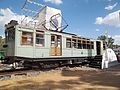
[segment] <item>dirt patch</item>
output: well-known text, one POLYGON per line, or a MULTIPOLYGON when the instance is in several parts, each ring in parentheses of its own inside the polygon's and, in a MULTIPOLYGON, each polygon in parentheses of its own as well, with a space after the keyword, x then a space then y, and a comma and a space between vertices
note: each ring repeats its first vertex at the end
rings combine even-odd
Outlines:
POLYGON ((99 70, 95 69, 95 70, 90 69, 90 70, 84 67, 83 66, 83 70, 81 67, 66 69, 57 70, 53 70, 45 72, 41 72, 40 75, 32 77, 21 78, 13 79, 8 80, 0 81, 0 90, 120 90, 120 64, 119 66, 113 67, 107 70, 99 70))

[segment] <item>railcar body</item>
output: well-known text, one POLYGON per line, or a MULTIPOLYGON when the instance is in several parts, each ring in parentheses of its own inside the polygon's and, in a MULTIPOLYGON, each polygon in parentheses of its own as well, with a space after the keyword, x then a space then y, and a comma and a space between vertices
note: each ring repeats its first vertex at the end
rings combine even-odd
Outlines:
POLYGON ((36 59, 43 60, 41 59, 46 58, 45 60, 47 60, 47 58, 58 58, 76 57, 80 58, 85 57, 93 57, 97 55, 102 55, 103 50, 102 45, 103 45, 102 41, 94 40, 77 36, 78 35, 63 32, 59 32, 47 30, 43 28, 44 29, 37 29, 37 30, 30 28, 24 27, 18 26, 20 25, 16 25, 8 28, 6 28, 6 34, 9 36, 6 36, 7 45, 8 45, 6 49, 7 50, 6 53, 7 58, 13 60, 16 58, 32 58, 38 60, 36 59))
MULTIPOLYGON (((87 58, 92 58, 96 56, 97 55, 102 55, 103 51, 103 42, 99 40, 95 40, 78 36, 74 34, 68 33, 61 31, 59 27, 60 27, 61 20, 59 17, 58 22, 54 21, 53 23, 58 24, 58 26, 59 30, 53 30, 50 24, 46 24, 46 27, 50 27, 49 28, 45 28, 43 25, 43 24, 36 28, 35 27, 31 27, 31 25, 23 25, 16 23, 18 22, 13 20, 4 27, 6 27, 5 31, 6 41, 6 54, 7 62, 12 63, 22 61, 27 62, 31 61, 34 62, 55 61, 55 62, 59 61, 66 62, 66 61, 70 63, 77 62, 86 62, 84 61, 89 59, 87 58)), ((40 15, 39 18, 40 19, 43 21, 44 14, 38 14, 40 15)), ((51 16, 57 14, 58 12, 56 11, 52 14, 50 14, 51 16)), ((51 17, 49 15, 47 19, 51 17)), ((50 12, 49 9, 48 11, 50 12)), ((47 17, 46 15, 45 17, 47 17)))

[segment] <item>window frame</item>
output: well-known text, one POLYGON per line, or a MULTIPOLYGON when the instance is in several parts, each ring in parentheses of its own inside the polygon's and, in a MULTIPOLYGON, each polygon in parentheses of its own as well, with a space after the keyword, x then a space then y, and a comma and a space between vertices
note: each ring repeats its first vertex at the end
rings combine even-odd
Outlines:
POLYGON ((66 38, 66 48, 73 48, 72 47, 72 42, 71 38, 66 38), (67 45, 68 42, 70 46, 68 47, 68 43, 67 45))
POLYGON ((82 40, 83 39, 78 39, 78 43, 76 44, 78 44, 78 48, 76 49, 83 49, 82 40))
POLYGON ((40 31, 36 30, 36 31, 35 35, 36 33, 35 38, 35 46, 40 47, 45 47, 45 35, 44 31, 40 31), (36 40, 37 38, 37 33, 39 35, 43 35, 43 38, 38 37, 40 38, 37 39, 42 40, 43 40, 43 43, 41 44, 39 43, 38 45, 36 40))
POLYGON ((78 42, 77 38, 72 38, 72 48, 77 49, 78 49, 78 42))
POLYGON ((95 42, 91 41, 91 49, 94 49, 94 43, 95 42))
POLYGON ((26 31, 22 31, 21 38, 21 45, 32 46, 33 46, 33 32, 26 31), (29 38, 30 39, 31 37, 31 44, 29 44, 25 43, 27 44, 23 43, 23 37, 27 37, 27 40, 29 38), (23 35, 24 32, 29 33, 31 33, 31 36, 27 35, 23 35))

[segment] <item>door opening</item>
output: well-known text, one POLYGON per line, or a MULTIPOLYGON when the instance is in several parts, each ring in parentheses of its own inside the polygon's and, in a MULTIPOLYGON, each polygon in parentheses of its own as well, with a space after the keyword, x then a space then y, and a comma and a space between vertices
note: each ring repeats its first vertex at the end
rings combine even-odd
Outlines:
POLYGON ((101 55, 101 42, 97 41, 96 42, 96 51, 97 55, 101 55))
POLYGON ((61 35, 51 35, 51 54, 50 52, 51 56, 61 56, 62 54, 62 44, 61 39, 62 41, 61 35))

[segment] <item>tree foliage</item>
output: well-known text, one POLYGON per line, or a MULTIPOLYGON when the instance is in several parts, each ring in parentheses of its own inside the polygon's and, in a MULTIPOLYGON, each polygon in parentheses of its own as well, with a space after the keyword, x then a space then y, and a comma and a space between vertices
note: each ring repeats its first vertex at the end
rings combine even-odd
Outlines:
POLYGON ((103 40, 103 41, 107 46, 109 48, 113 48, 114 39, 112 37, 108 37, 108 39, 105 35, 101 35, 100 37, 99 35, 97 39, 99 40, 103 40))
POLYGON ((5 38, 2 38, 2 36, 0 36, 0 50, 4 50, 3 46, 5 43, 5 38))

